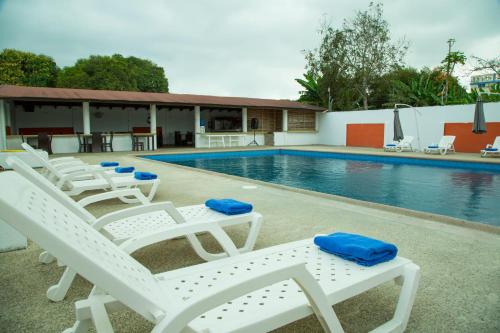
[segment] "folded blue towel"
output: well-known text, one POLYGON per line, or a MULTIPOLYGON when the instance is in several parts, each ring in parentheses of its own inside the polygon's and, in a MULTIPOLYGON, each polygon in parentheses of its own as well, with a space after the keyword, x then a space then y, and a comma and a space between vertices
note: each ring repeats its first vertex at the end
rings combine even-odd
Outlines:
POLYGON ((135 178, 139 180, 150 180, 157 179, 157 175, 149 172, 135 172, 134 175, 135 178))
POLYGON ((134 171, 136 169, 133 167, 116 167, 115 170, 116 173, 130 173, 134 171))
POLYGON ((352 261, 364 266, 372 266, 387 261, 391 260, 396 257, 398 250, 395 245, 360 235, 344 233, 339 232, 324 236, 318 236, 314 238, 314 243, 321 248, 320 250, 333 254, 347 260, 352 261))
POLYGON ((432 145, 428 146, 428 148, 439 148, 439 146, 437 145, 432 145))
POLYGON ((386 144, 386 146, 393 147, 391 146, 396 146, 396 144, 386 144))
POLYGON ((498 151, 498 148, 485 148, 485 151, 488 151, 493 152, 498 151))
POLYGON ((234 215, 248 213, 252 211, 253 207, 251 204, 238 201, 231 199, 211 199, 205 202, 205 204, 208 207, 214 210, 227 215, 234 215))
POLYGON ((99 164, 103 167, 114 167, 119 166, 119 163, 117 162, 108 162, 104 161, 99 164))

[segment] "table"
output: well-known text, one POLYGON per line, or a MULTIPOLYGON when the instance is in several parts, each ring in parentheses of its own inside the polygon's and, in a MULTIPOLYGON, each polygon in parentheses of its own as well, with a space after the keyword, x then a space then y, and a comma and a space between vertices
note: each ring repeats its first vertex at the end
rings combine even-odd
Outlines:
POLYGON ((132 135, 135 137, 140 138, 142 137, 147 138, 147 150, 154 150, 154 138, 156 135, 156 133, 133 133, 132 135), (150 138, 151 140, 151 146, 150 143, 150 138))

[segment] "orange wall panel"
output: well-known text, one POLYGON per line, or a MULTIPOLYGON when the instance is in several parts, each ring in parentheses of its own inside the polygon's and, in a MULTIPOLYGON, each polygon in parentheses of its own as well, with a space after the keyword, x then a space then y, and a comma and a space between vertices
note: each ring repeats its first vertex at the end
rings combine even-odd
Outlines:
POLYGON ((384 145, 384 123, 380 124, 346 124, 346 145, 349 146, 363 147, 382 148, 384 145))
POLYGON ((481 134, 473 134, 472 129, 473 123, 445 123, 444 130, 444 135, 452 135, 456 136, 454 144, 457 152, 462 152, 477 153, 488 144, 492 144, 497 136, 500 136, 500 122, 490 122, 486 124, 487 133, 481 134))

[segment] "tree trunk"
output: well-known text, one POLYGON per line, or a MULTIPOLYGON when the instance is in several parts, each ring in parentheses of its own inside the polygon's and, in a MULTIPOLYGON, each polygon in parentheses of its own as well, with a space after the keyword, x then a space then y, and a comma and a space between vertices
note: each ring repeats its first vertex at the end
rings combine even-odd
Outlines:
POLYGON ((368 97, 365 95, 363 95, 363 104, 364 110, 368 110, 368 97))

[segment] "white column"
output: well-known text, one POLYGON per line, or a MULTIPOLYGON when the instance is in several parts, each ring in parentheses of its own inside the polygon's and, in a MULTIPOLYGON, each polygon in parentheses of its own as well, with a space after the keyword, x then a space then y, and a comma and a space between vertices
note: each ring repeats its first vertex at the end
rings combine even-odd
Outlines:
POLYGON ((282 126, 283 132, 287 132, 288 130, 288 111, 286 110, 282 110, 282 126))
POLYGON ((7 149, 6 124, 6 119, 5 104, 4 100, 0 100, 0 150, 7 149))
POLYGON ((248 108, 244 107, 242 109, 242 132, 246 133, 248 132, 247 128, 248 120, 247 109, 248 108))
POLYGON ((151 103, 149 113, 150 111, 150 133, 154 133, 155 134, 153 137, 153 146, 153 150, 156 150, 157 148, 157 138, 156 134, 157 126, 156 115, 157 117, 157 112, 156 104, 152 104, 151 103))
POLYGON ((319 131, 319 112, 315 112, 315 131, 319 131))
POLYGON ((200 132, 200 106, 195 106, 194 109, 194 120, 195 124, 194 130, 195 128, 195 134, 199 134, 200 132))
POLYGON ((84 102, 82 103, 83 117, 83 133, 86 134, 90 134, 91 131, 90 126, 90 107, 89 102, 84 102))
POLYGON ((200 139, 201 134, 200 133, 200 106, 195 106, 194 109, 194 130, 195 128, 194 138, 195 142, 194 143, 196 148, 198 148, 200 145, 201 144, 200 139))

